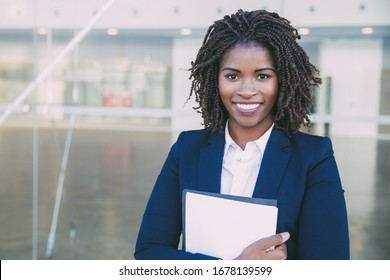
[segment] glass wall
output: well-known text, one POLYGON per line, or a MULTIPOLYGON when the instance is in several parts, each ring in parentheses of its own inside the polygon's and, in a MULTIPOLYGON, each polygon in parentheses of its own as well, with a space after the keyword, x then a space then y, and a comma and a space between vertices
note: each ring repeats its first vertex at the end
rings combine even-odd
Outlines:
MULTIPOLYGON (((12 115, 10 121, 28 121, 32 114, 39 119, 47 119, 63 121, 70 112, 77 114, 86 125, 90 121, 99 119, 103 126, 111 117, 120 122, 122 117, 127 117, 127 123, 139 123, 141 115, 147 123, 152 118, 154 123, 161 123, 169 129, 169 119, 163 115, 168 115, 165 111, 171 107, 171 75, 172 37, 132 35, 130 32, 123 30, 115 36, 107 34, 105 30, 94 30, 62 60, 58 64, 45 80, 39 84, 34 92, 18 106, 16 114, 12 115)), ((38 30, 34 29, 15 32, 0 30, 1 37, 0 44, 2 56, 0 60, 0 106, 3 110, 17 98, 64 48, 78 31, 51 30, 38 30)))

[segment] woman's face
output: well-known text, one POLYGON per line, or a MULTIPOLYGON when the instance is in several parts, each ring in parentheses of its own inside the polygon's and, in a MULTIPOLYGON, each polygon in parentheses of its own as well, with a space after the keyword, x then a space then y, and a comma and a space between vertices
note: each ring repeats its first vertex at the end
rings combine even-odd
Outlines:
POLYGON ((219 90, 222 101, 229 114, 229 127, 230 133, 237 133, 249 130, 260 137, 273 123, 273 108, 277 99, 278 91, 278 78, 276 73, 273 59, 269 50, 255 44, 237 45, 224 56, 220 64, 219 77, 218 75, 219 90))

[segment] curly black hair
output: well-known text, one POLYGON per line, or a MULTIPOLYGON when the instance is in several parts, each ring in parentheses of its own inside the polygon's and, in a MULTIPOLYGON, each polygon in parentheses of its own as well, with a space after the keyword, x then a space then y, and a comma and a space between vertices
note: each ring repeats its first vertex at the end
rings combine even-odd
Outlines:
POLYGON ((272 55, 278 77, 278 97, 273 109, 273 114, 275 126, 284 131, 290 136, 296 133, 302 125, 309 125, 310 121, 308 116, 313 105, 312 87, 321 85, 321 80, 318 76, 319 72, 314 65, 310 63, 309 57, 297 41, 300 37, 297 30, 291 26, 289 21, 276 13, 263 10, 247 12, 238 9, 238 12, 215 22, 209 27, 195 61, 191 61, 190 76, 192 83, 189 99, 194 95, 199 106, 194 108, 202 115, 204 127, 214 132, 222 131, 228 118, 228 113, 221 100, 218 88, 218 75, 220 62, 226 53, 238 44, 244 44, 255 43, 269 50, 272 55))

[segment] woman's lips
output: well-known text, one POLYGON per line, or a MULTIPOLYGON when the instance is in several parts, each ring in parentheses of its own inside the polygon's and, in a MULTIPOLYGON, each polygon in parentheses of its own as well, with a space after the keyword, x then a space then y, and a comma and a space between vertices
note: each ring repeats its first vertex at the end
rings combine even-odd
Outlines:
POLYGON ((234 105, 239 112, 243 114, 250 114, 254 113, 259 109, 261 104, 259 103, 234 103, 234 105))

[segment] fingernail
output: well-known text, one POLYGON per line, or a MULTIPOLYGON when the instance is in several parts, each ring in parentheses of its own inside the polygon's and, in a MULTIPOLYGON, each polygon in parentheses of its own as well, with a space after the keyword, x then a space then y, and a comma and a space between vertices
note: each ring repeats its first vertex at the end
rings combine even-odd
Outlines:
POLYGON ((281 235, 283 239, 283 243, 287 241, 290 237, 290 234, 288 232, 284 232, 279 234, 281 235))

